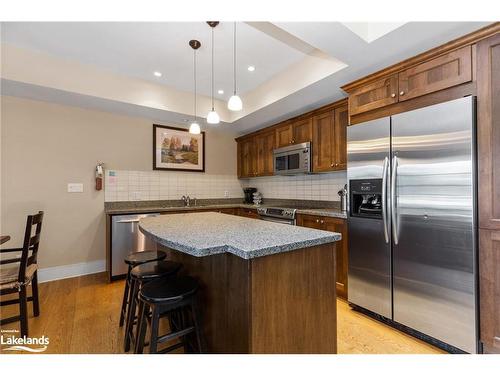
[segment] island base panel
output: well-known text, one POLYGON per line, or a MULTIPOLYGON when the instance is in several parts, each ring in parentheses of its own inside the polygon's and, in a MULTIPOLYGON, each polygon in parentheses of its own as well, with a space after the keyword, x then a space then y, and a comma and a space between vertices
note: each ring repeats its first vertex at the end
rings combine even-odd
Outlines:
POLYGON ((203 316, 203 325, 207 351, 213 353, 337 353, 336 335, 335 244, 327 244, 246 260, 227 253, 202 257, 194 257, 181 252, 164 248, 169 254, 169 259, 181 262, 184 266, 183 272, 198 278, 201 285, 200 300, 203 316))

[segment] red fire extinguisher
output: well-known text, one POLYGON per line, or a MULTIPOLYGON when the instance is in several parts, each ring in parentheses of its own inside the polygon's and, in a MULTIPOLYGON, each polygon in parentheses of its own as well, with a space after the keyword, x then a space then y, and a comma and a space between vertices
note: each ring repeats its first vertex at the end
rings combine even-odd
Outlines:
POLYGON ((96 184, 96 190, 98 191, 102 190, 103 182, 103 167, 104 163, 101 162, 97 164, 95 172, 96 184))

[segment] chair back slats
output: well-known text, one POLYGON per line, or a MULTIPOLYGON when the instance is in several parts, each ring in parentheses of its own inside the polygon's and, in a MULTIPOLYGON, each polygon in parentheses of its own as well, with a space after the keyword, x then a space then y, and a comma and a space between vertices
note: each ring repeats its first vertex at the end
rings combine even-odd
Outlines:
POLYGON ((37 256, 38 250, 41 234, 42 223, 44 214, 43 211, 39 211, 39 213, 34 215, 28 215, 27 219, 26 226, 24 241, 19 270, 18 281, 20 282, 24 282, 26 274, 26 270, 29 265, 37 263, 37 256), (32 234, 34 230, 35 234, 33 236, 32 234), (32 251, 30 256, 29 251, 32 251))
POLYGON ((40 233, 38 233, 34 235, 34 236, 30 238, 29 243, 30 249, 33 246, 38 244, 40 240, 40 233))

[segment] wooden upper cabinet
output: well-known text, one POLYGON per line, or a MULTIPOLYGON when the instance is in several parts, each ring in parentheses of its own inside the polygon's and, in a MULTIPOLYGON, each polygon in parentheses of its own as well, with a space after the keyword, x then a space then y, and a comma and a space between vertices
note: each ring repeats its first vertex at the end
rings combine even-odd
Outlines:
POLYGON ((374 82, 358 88, 352 91, 349 96, 349 111, 351 116, 360 113, 386 106, 398 102, 398 75, 394 73, 394 75, 378 80, 374 82))
POLYGON ((398 96, 399 101, 403 101, 458 85, 472 80, 472 50, 470 45, 454 51, 453 51, 400 72, 399 75, 399 87, 398 96))
POLYGON ((347 169, 347 128, 349 119, 348 106, 344 106, 335 109, 334 132, 334 155, 332 163, 337 171, 338 170, 347 169))
POLYGON ((273 164, 273 151, 275 144, 275 132, 273 131, 259 134, 255 137, 256 149, 256 158, 257 156, 256 165, 256 174, 259 176, 265 176, 272 175, 274 171, 273 164))
POLYGON ((313 172, 322 172, 346 169, 347 165, 346 135, 348 120, 348 110, 347 106, 343 106, 328 112, 314 116, 312 120, 313 136, 313 143, 312 147, 313 155, 313 172))
POLYGON ((275 134, 276 148, 278 148, 288 146, 292 143, 293 135, 293 129, 291 124, 289 123, 285 123, 285 124, 280 126, 275 130, 275 134))
POLYGON ((314 116, 312 121, 313 125, 313 143, 312 147, 313 157, 313 165, 312 167, 314 172, 322 172, 331 170, 333 167, 333 160, 332 162, 334 146, 334 120, 335 116, 333 110, 322 114, 314 116))
POLYGON ((241 142, 240 158, 239 162, 240 164, 240 177, 252 177, 256 175, 256 146, 255 139, 252 137, 241 142))
POLYGON ((479 173, 478 177, 479 181, 479 224, 480 228, 500 230, 500 33, 494 36, 479 42, 477 46, 477 132, 479 173))
POLYGON ((292 143, 295 144, 306 142, 312 142, 313 135, 312 128, 312 119, 310 116, 309 118, 303 119, 292 123, 292 133, 293 135, 292 139, 292 143))

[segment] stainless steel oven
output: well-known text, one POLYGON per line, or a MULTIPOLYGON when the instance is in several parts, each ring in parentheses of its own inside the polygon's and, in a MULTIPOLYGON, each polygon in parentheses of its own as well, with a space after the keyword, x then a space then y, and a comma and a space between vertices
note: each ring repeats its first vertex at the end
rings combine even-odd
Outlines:
POLYGON ((262 207, 257 209, 259 215, 261 220, 291 225, 296 225, 296 209, 280 208, 262 207))
POLYGON ((311 142, 306 142, 304 143, 296 144, 276 149, 273 151, 274 157, 274 174, 281 175, 285 175, 305 173, 311 173, 311 142))

